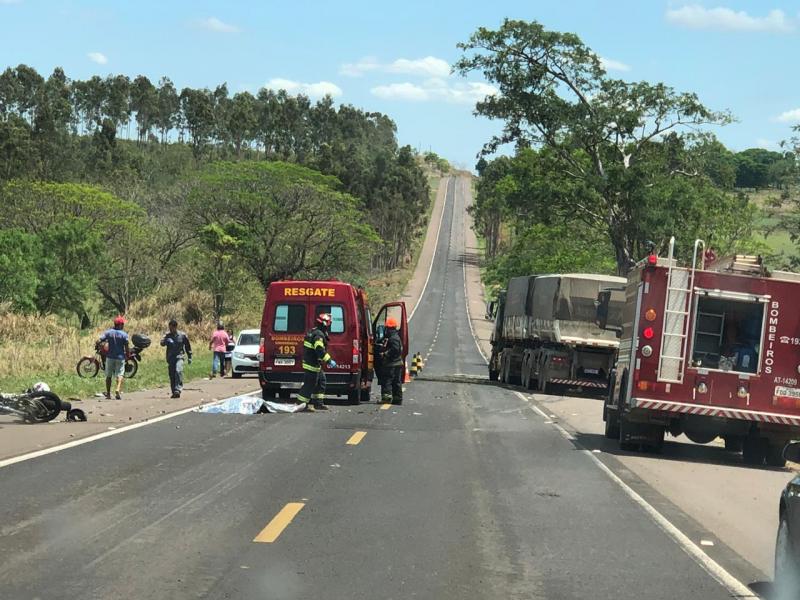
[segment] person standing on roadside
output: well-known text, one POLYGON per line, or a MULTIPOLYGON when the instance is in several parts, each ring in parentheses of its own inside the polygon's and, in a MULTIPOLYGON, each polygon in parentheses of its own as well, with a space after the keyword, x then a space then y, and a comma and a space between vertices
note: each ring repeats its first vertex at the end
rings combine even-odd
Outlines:
POLYGON ((232 358, 232 354, 234 350, 236 344, 233 333, 232 329, 228 329, 227 331, 229 338, 229 340, 226 346, 225 359, 226 370, 228 370, 233 376, 232 358))
POLYGON ((385 326, 385 336, 381 350, 380 362, 382 371, 380 381, 382 402, 401 405, 403 400, 403 393, 402 386, 405 367, 403 360, 403 344, 398 328, 397 320, 391 316, 386 319, 385 326))
POLYGON ((209 345, 209 350, 213 351, 211 378, 215 377, 218 371, 221 377, 225 378, 226 362, 226 356, 227 346, 230 341, 230 337, 222 322, 218 322, 216 329, 212 335, 209 345))
POLYGON ((162 337, 160 345, 166 347, 166 358, 169 373, 171 392, 172 390, 171 398, 180 398, 183 385, 184 357, 188 359, 190 365, 192 361, 192 351, 190 341, 187 335, 183 332, 178 330, 176 319, 169 320, 169 331, 162 337))
POLYGON ((129 336, 123 329, 126 321, 121 315, 113 320, 113 328, 107 330, 99 337, 98 344, 105 344, 107 348, 105 359, 106 390, 105 398, 110 400, 112 379, 116 377, 116 385, 115 398, 121 401, 121 391, 125 370, 125 363, 129 348, 129 336))

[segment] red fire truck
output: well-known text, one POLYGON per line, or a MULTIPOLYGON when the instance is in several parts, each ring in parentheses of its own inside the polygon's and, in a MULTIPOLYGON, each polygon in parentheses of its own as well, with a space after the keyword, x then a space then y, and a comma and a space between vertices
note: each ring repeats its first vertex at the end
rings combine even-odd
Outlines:
POLYGON ((617 359, 603 413, 606 437, 619 440, 621 448, 629 450, 643 447, 660 451, 666 431, 675 436, 683 434, 696 443, 708 443, 721 436, 728 450, 741 451, 747 464, 783 466, 782 450, 787 441, 800 435, 800 274, 766 270, 760 257, 737 256, 718 260, 700 239, 695 242, 690 266, 680 266, 674 258, 675 239, 671 240, 667 258, 651 254, 631 271, 624 292, 623 325, 617 359))

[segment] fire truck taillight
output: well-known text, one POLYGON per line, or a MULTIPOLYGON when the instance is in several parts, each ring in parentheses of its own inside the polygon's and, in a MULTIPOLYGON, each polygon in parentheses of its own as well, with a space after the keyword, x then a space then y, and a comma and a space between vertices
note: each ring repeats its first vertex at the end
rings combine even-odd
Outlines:
POLYGON ((649 322, 654 322, 657 317, 657 313, 655 309, 649 308, 645 313, 645 320, 649 322))
POLYGON ((353 339, 352 344, 352 364, 356 365, 360 363, 360 341, 357 339, 353 339))
POLYGON ((259 346, 259 350, 257 356, 259 362, 263 362, 264 360, 265 348, 265 338, 261 336, 259 346))
POLYGON ((658 256, 654 253, 653 253, 648 256, 647 261, 648 265, 652 266, 656 266, 658 262, 658 256))
POLYGON ((653 327, 648 326, 643 330, 642 335, 644 339, 649 340, 653 339, 655 332, 653 327))
POLYGON ((652 356, 653 350, 652 346, 648 345, 646 345, 641 348, 641 354, 646 358, 652 356))

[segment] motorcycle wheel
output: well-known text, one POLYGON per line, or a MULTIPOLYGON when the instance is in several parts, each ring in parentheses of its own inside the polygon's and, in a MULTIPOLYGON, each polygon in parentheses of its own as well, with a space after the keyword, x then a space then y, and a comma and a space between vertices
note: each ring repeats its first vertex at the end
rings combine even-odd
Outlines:
POLYGON ((78 362, 76 366, 77 374, 83 378, 89 378, 96 377, 99 371, 100 366, 98 361, 93 357, 83 357, 78 362))
POLYGON ((138 363, 134 358, 126 359, 125 366, 124 377, 128 379, 133 378, 136 374, 138 370, 138 363))
POLYGON ((47 422, 51 421, 57 417, 61 410, 61 402, 59 397, 55 394, 51 392, 36 392, 29 395, 29 403, 30 409, 28 417, 30 421, 37 422, 47 422))
POLYGON ((85 422, 87 421, 87 417, 84 411, 80 409, 75 408, 68 411, 67 416, 67 421, 73 422, 78 421, 85 422))

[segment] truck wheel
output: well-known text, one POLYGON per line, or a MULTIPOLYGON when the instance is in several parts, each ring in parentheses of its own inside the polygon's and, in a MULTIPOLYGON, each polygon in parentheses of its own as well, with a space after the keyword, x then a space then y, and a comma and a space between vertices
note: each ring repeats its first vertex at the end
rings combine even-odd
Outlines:
POLYGON ((628 441, 628 437, 634 426, 625 418, 624 414, 619 414, 619 423, 618 427, 619 433, 619 446, 622 451, 633 451, 637 450, 638 445, 637 443, 628 441))
POLYGON ((489 371, 489 380, 492 381, 497 381, 499 376, 499 372, 490 368, 489 371))
POLYGON ((786 460, 783 456, 784 444, 774 444, 770 443, 767 448, 766 455, 766 463, 768 466, 784 468, 786 464, 786 460))
POLYGON ((605 399, 604 405, 603 416, 605 423, 605 437, 609 439, 619 439, 619 410, 610 408, 611 401, 614 391, 613 381, 614 377, 612 374, 612 381, 609 387, 609 391, 605 399))
POLYGON ((736 436, 725 436, 724 439, 724 446, 726 451, 733 452, 741 452, 743 444, 743 438, 736 436))
POLYGON ((360 391, 360 401, 364 403, 368 403, 371 399, 370 395, 371 393, 371 389, 369 388, 365 388, 360 391))
POLYGON ((651 443, 647 445, 647 449, 652 453, 661 454, 663 450, 665 434, 665 427, 661 426, 653 426, 654 434, 651 443))
POLYGON ((742 454, 744 463, 749 465, 760 466, 764 464, 766 452, 766 445, 762 439, 754 436, 749 436, 743 440, 742 454))
POLYGON ((347 397, 349 404, 354 405, 360 405, 360 390, 352 390, 348 392, 347 397))

